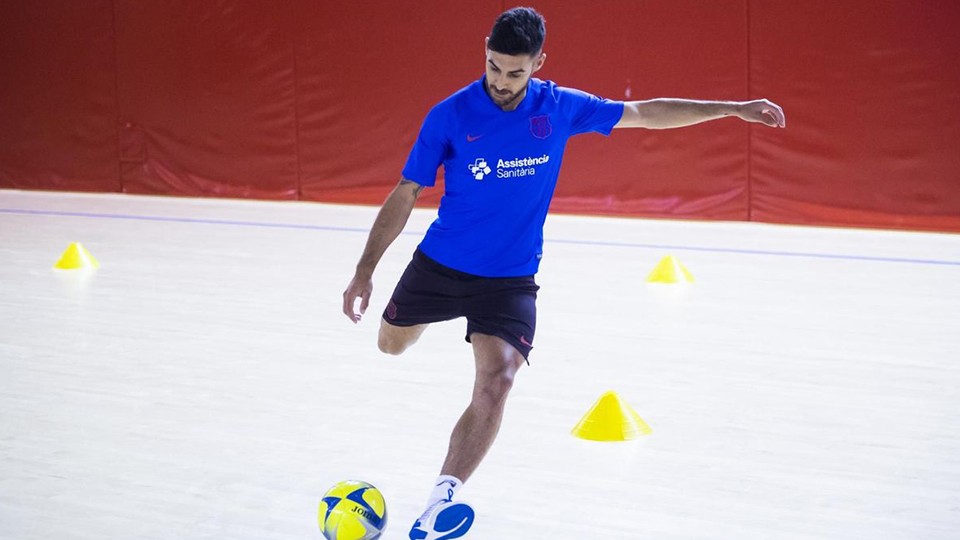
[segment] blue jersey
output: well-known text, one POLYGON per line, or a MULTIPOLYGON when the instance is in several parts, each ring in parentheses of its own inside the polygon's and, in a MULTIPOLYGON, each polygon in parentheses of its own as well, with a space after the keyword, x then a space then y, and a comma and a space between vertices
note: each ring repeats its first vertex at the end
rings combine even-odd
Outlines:
POLYGON ((556 184, 566 142, 573 135, 593 131, 608 135, 623 114, 623 103, 604 99, 576 90, 557 86, 552 82, 531 78, 522 101, 514 111, 503 111, 486 95, 484 79, 472 83, 436 105, 428 114, 402 173, 403 177, 425 186, 434 186, 438 167, 443 164, 445 173, 445 191, 436 218, 419 246, 427 256, 453 269, 482 277, 516 277, 536 274, 542 253, 543 227, 556 184))

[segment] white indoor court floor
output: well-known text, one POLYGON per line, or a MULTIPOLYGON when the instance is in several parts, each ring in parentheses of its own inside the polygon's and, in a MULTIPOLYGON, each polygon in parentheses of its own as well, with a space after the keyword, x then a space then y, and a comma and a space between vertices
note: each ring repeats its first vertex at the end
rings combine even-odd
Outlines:
MULTIPOLYGON (((960 538, 960 235, 733 223, 550 216, 546 226, 535 350, 518 376, 497 444, 460 494, 478 510, 470 538, 482 540, 745 539, 947 540, 960 538), (574 438, 571 429, 602 393, 613 389, 651 425, 653 434, 626 443, 597 443, 574 438), (649 284, 645 277, 662 257, 673 254, 697 279, 690 285, 649 284)), ((0 191, 0 538, 5 540, 96 539, 321 539, 315 517, 321 493, 340 479, 362 479, 379 487, 387 499, 389 522, 383 540, 402 540, 421 511, 444 456, 450 430, 469 399, 474 365, 461 320, 434 325, 403 357, 385 357, 375 348, 379 314, 435 211, 417 210, 378 268, 371 308, 358 326, 341 314, 341 298, 378 208, 320 204, 8 191, 0 191), (81 242, 102 264, 94 272, 53 270, 53 265, 70 242, 81 242)))

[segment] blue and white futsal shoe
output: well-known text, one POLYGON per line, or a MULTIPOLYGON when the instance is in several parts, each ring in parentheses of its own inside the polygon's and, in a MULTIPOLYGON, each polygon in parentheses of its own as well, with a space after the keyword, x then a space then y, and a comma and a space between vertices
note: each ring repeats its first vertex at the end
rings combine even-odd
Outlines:
POLYGON ((468 532, 475 518, 475 513, 471 506, 463 502, 455 502, 448 500, 442 500, 427 509, 424 513, 414 524, 409 534, 409 540, 444 540, 460 538, 468 532))

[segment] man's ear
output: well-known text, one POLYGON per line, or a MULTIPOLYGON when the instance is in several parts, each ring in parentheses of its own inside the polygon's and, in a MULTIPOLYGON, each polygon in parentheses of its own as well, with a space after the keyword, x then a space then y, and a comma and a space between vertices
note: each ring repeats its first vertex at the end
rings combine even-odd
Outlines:
POLYGON ((532 72, 534 73, 540 70, 543 66, 547 57, 546 53, 541 53, 535 62, 532 72))

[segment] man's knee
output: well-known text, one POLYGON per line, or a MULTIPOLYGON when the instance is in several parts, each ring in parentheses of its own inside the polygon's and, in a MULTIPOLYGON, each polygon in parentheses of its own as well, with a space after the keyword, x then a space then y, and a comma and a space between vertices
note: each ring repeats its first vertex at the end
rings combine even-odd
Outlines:
POLYGON ((392 355, 400 355, 418 340, 426 325, 415 326, 411 327, 397 327, 389 325, 389 323, 383 322, 380 329, 378 337, 378 347, 381 352, 392 355))
POLYGON ((401 355, 409 346, 409 344, 402 341, 393 336, 381 331, 378 337, 378 348, 383 353, 391 355, 401 355))
POLYGON ((482 397, 492 402, 497 403, 504 401, 512 388, 515 376, 515 372, 505 368, 487 375, 481 383, 482 397))
POLYGON ((518 360, 517 355, 506 355, 493 362, 486 362, 484 368, 478 371, 477 391, 474 398, 480 405, 494 407, 502 406, 512 388, 516 374, 522 361, 522 356, 518 360))

